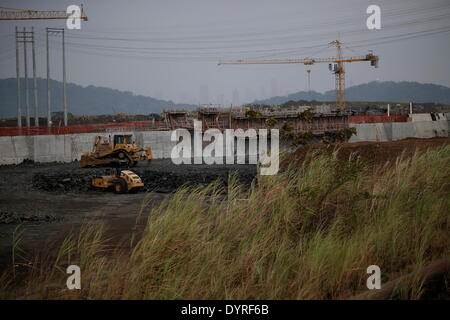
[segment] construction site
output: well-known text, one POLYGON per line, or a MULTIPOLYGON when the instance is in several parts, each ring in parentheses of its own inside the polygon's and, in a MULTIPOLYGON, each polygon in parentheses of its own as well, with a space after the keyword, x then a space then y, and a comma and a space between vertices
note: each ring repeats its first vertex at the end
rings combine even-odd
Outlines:
MULTIPOLYGON (((289 101, 281 105, 249 104, 224 106, 202 105, 195 109, 166 109, 160 113, 141 115, 112 114, 95 117, 71 115, 67 100, 64 46, 64 28, 46 28, 48 60, 48 37, 56 34, 62 37, 63 103, 61 115, 54 115, 49 85, 46 106, 38 106, 36 82, 35 30, 16 28, 17 116, 0 123, 0 299, 392 299, 449 299, 450 243, 449 197, 450 113, 444 107, 442 112, 427 111, 424 102, 398 101, 377 103, 382 112, 362 113, 346 101, 346 77, 349 64, 366 64, 368 74, 384 60, 376 51, 368 50, 365 55, 346 56, 342 40, 329 41, 326 45, 336 53, 331 57, 216 60, 217 68, 225 68, 229 65, 298 65, 306 67, 309 87, 311 67, 319 63, 328 68, 334 83, 335 101, 326 103, 289 101), (280 138, 280 170, 275 176, 261 176, 261 152, 256 148, 261 138, 244 138, 244 164, 224 161, 178 164, 175 158, 187 156, 173 153, 180 141, 173 136, 181 128, 195 141, 195 122, 201 123, 202 134, 211 129, 218 133, 278 130, 280 138), (88 289, 65 291, 65 274, 46 271, 71 264, 82 264, 84 283, 91 283, 88 289), (383 290, 368 291, 365 285, 368 265, 381 265, 383 290), (33 86, 28 86, 26 51, 29 42, 33 47, 33 86), (19 59, 19 46, 25 50, 24 77, 19 59), (29 280, 39 273, 39 285, 29 280), (44 117, 38 108, 46 109, 44 117)), ((68 19, 66 11, 0 9, 0 20, 27 20, 68 19)), ((238 156, 237 141, 232 137, 232 160, 238 156)), ((87 12, 81 7, 80 20, 88 21, 87 12)), ((201 140, 202 149, 217 142, 201 140)), ((47 59, 47 84, 51 78, 47 59)))

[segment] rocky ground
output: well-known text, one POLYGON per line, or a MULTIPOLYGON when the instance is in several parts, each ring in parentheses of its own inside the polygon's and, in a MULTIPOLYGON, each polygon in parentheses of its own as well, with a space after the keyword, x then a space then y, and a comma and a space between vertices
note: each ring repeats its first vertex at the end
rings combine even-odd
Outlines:
MULTIPOLYGON (((116 247, 128 241, 136 228, 143 228, 150 207, 160 204, 173 191, 183 185, 195 186, 207 184, 218 179, 226 186, 229 173, 237 172, 240 181, 248 186, 253 181, 257 168, 253 165, 175 165, 169 160, 153 160, 150 164, 143 162, 133 169, 144 180, 145 188, 138 193, 118 195, 111 191, 96 190, 90 186, 91 178, 105 174, 106 168, 79 168, 78 163, 61 164, 53 163, 41 164, 29 163, 7 166, 0 166, 0 269, 12 264, 12 244, 19 242, 24 251, 30 253, 46 248, 86 223, 104 225, 108 234, 116 247)), ((437 138, 433 139, 410 139, 394 142, 368 142, 339 144, 340 152, 338 156, 345 160, 354 152, 370 165, 384 164, 388 161, 393 162, 398 155, 410 156, 416 151, 422 151, 442 145, 450 143, 450 138, 437 138)), ((284 160, 282 166, 302 162, 308 150, 319 149, 331 153, 337 145, 313 144, 296 152, 284 160)))
MULTIPOLYGON (((169 160, 161 160, 157 159, 148 164, 147 162, 143 162, 130 169, 138 174, 144 183, 144 188, 140 191, 145 192, 159 192, 166 193, 171 192, 184 185, 192 186, 205 185, 210 183, 218 179, 225 185, 227 184, 229 173, 236 172, 241 183, 250 184, 255 176, 256 172, 256 166, 244 165, 175 165, 169 160)), ((47 169, 36 170, 32 177, 32 187, 37 190, 42 190, 54 193, 82 193, 91 192, 96 189, 90 185, 90 181, 95 177, 105 175, 107 170, 106 168, 79 168, 77 163, 63 165, 54 165, 47 169)))
POLYGON ((143 162, 133 169, 143 180, 146 186, 140 192, 133 194, 116 194, 112 191, 95 190, 90 184, 92 178, 106 174, 106 168, 79 168, 78 163, 60 164, 55 163, 45 164, 25 163, 18 165, 0 166, 0 269, 10 264, 12 259, 12 244, 20 236, 20 247, 30 254, 47 247, 64 237, 70 232, 77 229, 84 223, 104 225, 109 235, 116 245, 126 241, 137 227, 143 227, 149 207, 157 205, 173 191, 182 185, 195 186, 206 184, 219 179, 226 185, 229 173, 236 172, 241 182, 250 184, 256 173, 256 167, 252 165, 175 165, 169 160, 153 160, 150 164, 143 162), (137 220, 139 212, 141 219, 137 220))

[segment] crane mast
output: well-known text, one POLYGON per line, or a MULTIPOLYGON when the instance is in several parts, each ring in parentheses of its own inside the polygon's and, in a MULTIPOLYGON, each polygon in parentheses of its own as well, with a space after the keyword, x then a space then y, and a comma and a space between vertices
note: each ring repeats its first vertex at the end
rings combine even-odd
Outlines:
POLYGON ((374 55, 370 50, 365 56, 347 57, 343 57, 342 52, 341 43, 338 39, 329 43, 330 44, 336 46, 336 57, 328 58, 309 58, 309 57, 301 59, 284 59, 262 60, 233 60, 219 61, 217 65, 227 65, 232 64, 236 65, 241 64, 296 64, 312 65, 316 63, 330 63, 329 67, 335 76, 336 100, 336 105, 339 107, 345 107, 345 70, 344 63, 367 61, 371 62, 371 66, 378 67, 379 57, 374 55))
POLYGON ((336 99, 336 103, 338 107, 345 107, 345 72, 344 63, 341 61, 342 59, 341 43, 338 39, 328 44, 334 44, 336 47, 336 68, 334 71, 335 77, 336 99))

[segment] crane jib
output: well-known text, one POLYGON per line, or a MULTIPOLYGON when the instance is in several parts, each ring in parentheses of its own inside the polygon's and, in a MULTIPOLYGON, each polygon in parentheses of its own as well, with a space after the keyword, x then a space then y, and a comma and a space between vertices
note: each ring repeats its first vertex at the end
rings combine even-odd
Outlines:
POLYGON ((285 59, 263 60, 235 60, 219 61, 217 65, 229 65, 233 64, 237 65, 246 64, 297 64, 312 65, 316 63, 329 63, 329 68, 335 76, 336 96, 336 105, 339 107, 345 107, 345 72, 344 63, 369 61, 371 66, 377 68, 378 66, 379 57, 374 55, 371 50, 365 56, 349 57, 342 57, 342 51, 341 47, 342 43, 338 40, 328 43, 336 46, 336 56, 328 58, 309 58, 309 57, 301 59, 285 59))

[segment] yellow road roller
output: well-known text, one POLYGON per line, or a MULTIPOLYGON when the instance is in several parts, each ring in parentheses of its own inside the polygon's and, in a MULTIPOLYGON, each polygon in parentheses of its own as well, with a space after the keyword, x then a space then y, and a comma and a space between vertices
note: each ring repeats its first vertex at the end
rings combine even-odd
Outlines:
POLYGON ((130 170, 121 170, 118 168, 111 168, 107 170, 107 175, 99 177, 95 177, 92 181, 92 186, 103 189, 114 189, 115 192, 120 194, 130 192, 136 192, 144 186, 144 184, 141 179, 137 174, 130 170))

